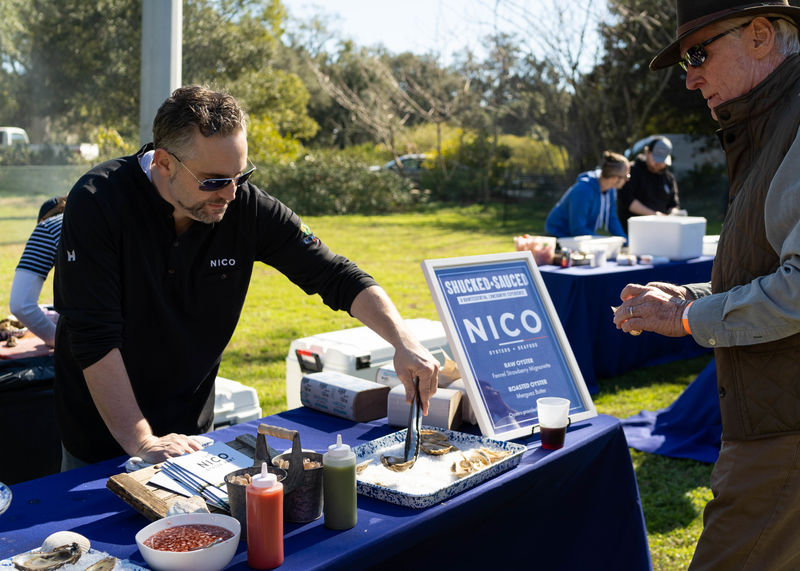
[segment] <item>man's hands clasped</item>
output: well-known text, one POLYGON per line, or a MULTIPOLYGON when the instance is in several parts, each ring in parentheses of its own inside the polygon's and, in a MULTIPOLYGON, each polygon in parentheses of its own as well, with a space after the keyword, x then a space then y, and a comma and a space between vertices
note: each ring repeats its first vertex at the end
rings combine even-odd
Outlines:
POLYGON ((682 326, 682 317, 685 307, 693 298, 687 289, 681 286, 660 282, 651 282, 646 285, 629 284, 622 290, 620 297, 623 302, 615 311, 613 321, 618 329, 635 335, 642 331, 649 331, 672 337, 680 337, 687 334, 682 326))

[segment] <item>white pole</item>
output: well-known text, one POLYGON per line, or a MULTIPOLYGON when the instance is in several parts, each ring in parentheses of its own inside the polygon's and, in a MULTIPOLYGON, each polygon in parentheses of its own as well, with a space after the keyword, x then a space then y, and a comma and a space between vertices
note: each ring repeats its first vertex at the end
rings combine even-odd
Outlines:
POLYGON ((159 107, 172 92, 181 85, 182 33, 182 0, 142 0, 142 32, 140 98, 140 144, 152 141, 152 121, 159 107))

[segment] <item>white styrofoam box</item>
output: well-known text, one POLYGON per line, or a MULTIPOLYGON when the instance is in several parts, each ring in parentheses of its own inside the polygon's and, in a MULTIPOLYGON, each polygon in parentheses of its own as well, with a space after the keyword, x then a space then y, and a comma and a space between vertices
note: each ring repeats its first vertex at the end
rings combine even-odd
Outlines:
POLYGON ((214 428, 246 422, 263 417, 256 390, 252 387, 248 387, 238 382, 218 376, 215 383, 214 428))
POLYGON ((625 241, 624 237, 616 236, 605 236, 601 237, 589 235, 583 235, 579 236, 557 238, 561 247, 584 252, 593 252, 599 249, 606 248, 606 259, 615 259, 625 241))
MULTIPOLYGON (((318 360, 322 370, 331 370, 374 381, 379 368, 393 361, 394 349, 388 342, 367 327, 358 327, 336 331, 322 333, 292 341, 286 359, 286 387, 287 409, 301 407, 300 384, 303 375, 296 354, 297 349, 310 354, 310 360, 318 360)), ((450 353, 447 337, 441 322, 427 319, 406 319, 405 323, 418 339, 440 362, 444 364, 444 352, 450 353)))
POLYGON ((643 254, 666 257, 672 260, 682 260, 701 256, 703 252, 703 239, 706 227, 706 221, 705 217, 681 216, 635 216, 628 219, 629 235, 628 253, 639 256, 643 254))
POLYGON ((715 256, 719 239, 719 235, 706 235, 703 239, 703 255, 708 256, 715 256))

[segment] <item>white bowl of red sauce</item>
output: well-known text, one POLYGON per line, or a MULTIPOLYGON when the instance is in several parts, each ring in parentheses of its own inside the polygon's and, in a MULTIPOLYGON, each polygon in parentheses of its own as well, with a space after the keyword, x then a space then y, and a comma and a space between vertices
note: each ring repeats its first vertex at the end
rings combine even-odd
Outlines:
POLYGON ((241 533, 241 526, 235 518, 223 514, 193 513, 165 517, 146 526, 136 534, 135 539, 140 552, 149 566, 156 571, 218 571, 224 568, 232 559, 237 549, 241 533))

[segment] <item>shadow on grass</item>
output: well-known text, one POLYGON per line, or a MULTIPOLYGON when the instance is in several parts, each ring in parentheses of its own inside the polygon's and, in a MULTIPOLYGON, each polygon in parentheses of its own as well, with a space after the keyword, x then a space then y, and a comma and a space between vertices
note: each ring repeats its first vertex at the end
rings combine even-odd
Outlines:
MULTIPOLYGON (((695 541, 694 533, 702 527, 701 513, 710 493, 708 489, 713 465, 692 460, 673 458, 631 450, 648 534, 669 534, 678 530, 681 537, 687 534, 692 536, 691 541, 695 541), (692 526, 696 530, 691 532, 685 529, 692 526)), ((631 415, 643 409, 654 411, 669 406, 683 389, 692 382, 712 358, 711 354, 638 369, 613 378, 601 380, 599 393, 595 397, 599 412, 611 413, 605 409, 627 410, 631 415), (638 410, 629 410, 632 405, 638 410)))
POLYGON ((643 388, 660 385, 665 382, 679 382, 685 385, 689 385, 706 366, 713 357, 711 353, 697 357, 636 369, 615 377, 600 379, 598 396, 613 395, 630 389, 643 388))
MULTIPOLYGON (((700 516, 705 500, 695 497, 697 488, 708 488, 713 465, 685 459, 677 459, 639 452, 634 454, 634 458, 641 460, 636 469, 636 476, 643 507, 648 533, 667 533, 674 530, 688 527, 700 516)), ((701 495, 709 492, 700 490, 701 495)))

